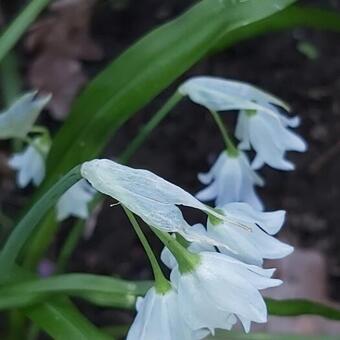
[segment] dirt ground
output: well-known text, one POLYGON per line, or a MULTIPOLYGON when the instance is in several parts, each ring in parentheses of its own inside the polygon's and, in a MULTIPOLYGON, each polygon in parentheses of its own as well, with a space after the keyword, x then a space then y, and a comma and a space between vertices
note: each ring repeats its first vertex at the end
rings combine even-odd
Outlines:
MULTIPOLYGON (((239 44, 196 65, 183 79, 191 75, 211 75, 246 81, 261 87, 279 96, 291 105, 295 114, 301 115, 302 123, 298 130, 308 143, 308 152, 302 154, 290 153, 289 157, 298 166, 295 172, 281 172, 266 167, 260 171, 267 184, 259 192, 268 210, 285 209, 288 213, 287 222, 281 236, 296 246, 320 251, 327 258, 327 289, 329 297, 340 302, 340 227, 340 179, 340 53, 339 34, 299 28, 289 32, 269 34, 239 44), (318 55, 316 59, 311 59, 298 49, 306 42, 314 46, 318 55)), ((184 100, 150 137, 146 143, 131 160, 131 165, 149 169, 194 193, 201 187, 195 175, 200 171, 207 170, 221 150, 222 141, 211 118, 205 110, 184 100)), ((119 207, 111 207, 107 200, 98 219, 95 231, 90 239, 82 241, 72 257, 67 270, 111 274, 132 279, 149 279, 151 275, 147 260, 139 243, 119 207)), ((109 0, 96 5, 91 29, 94 41, 101 46, 104 53, 100 61, 83 63, 87 74, 90 78, 143 33, 180 13, 191 1, 168 0, 164 1, 146 0, 139 2, 120 0, 113 5, 109 0)), ((164 101, 171 92, 167 92, 159 97, 124 126, 106 149, 106 156, 115 158, 135 135, 140 127, 164 101)), ((126 323, 131 319, 129 313, 95 309, 89 305, 81 304, 83 310, 101 325, 126 323)), ((1 200, 10 199, 13 214, 26 200, 14 190, 1 194, 1 200)), ((47 256, 53 261, 70 225, 66 222, 47 256)), ((25 52, 19 46, 23 76, 25 78, 29 62, 35 57, 25 52)), ((340 1, 304 1, 305 4, 318 4, 328 8, 340 9, 340 1)), ((232 127, 234 123, 235 113, 225 113, 226 122, 232 127)), ((49 118, 45 121, 55 130, 59 125, 49 118)), ((7 5, 7 13, 12 13, 15 7, 7 5)), ((160 244, 154 239, 155 247, 160 248, 160 244)), ((191 216, 195 221, 201 216, 191 216)))

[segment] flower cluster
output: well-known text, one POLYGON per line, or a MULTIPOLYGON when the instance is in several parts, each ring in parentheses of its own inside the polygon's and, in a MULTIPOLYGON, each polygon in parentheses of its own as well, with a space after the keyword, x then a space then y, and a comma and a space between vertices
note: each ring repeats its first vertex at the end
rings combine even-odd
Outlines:
MULTIPOLYGON (((46 169, 46 161, 51 145, 51 139, 48 131, 45 127, 39 126, 35 126, 36 121, 42 111, 51 99, 51 95, 39 96, 37 90, 26 94, 21 97, 10 106, 7 110, 0 114, 0 139, 18 139, 27 144, 24 149, 12 155, 9 159, 8 163, 9 167, 17 172, 17 185, 21 188, 25 188, 32 182, 34 186, 39 186, 42 182, 45 176, 46 169), (33 139, 29 136, 33 134, 33 139)), ((57 220, 61 221, 71 216, 86 219, 89 215, 88 204, 92 199, 95 192, 85 181, 80 181, 67 191, 60 199, 57 205, 56 210, 57 220)))
POLYGON ((285 211, 263 212, 263 204, 255 191, 255 186, 264 186, 264 181, 256 172, 264 163, 281 170, 292 170, 294 165, 284 158, 287 150, 306 151, 306 142, 287 128, 298 126, 299 118, 288 118, 283 112, 289 110, 288 106, 277 98, 247 84, 208 77, 199 77, 187 81, 179 88, 179 92, 205 107, 213 114, 227 145, 209 172, 199 175, 199 180, 206 185, 195 197, 177 186, 146 170, 133 169, 105 159, 86 162, 81 167, 82 176, 98 191, 112 197, 150 226, 165 245, 161 259, 171 271, 170 280, 159 278, 161 270, 155 271, 155 286, 148 291, 144 298, 137 298, 137 315, 128 333, 128 340, 185 339, 183 340, 200 339, 214 333, 217 328, 230 330, 239 320, 247 333, 252 322, 264 323, 267 319, 267 309, 260 290, 281 285, 281 280, 272 278, 275 269, 263 269, 264 259, 280 259, 290 254, 294 249, 274 237, 280 230, 285 220, 285 211), (235 146, 223 126, 218 113, 227 110, 237 110, 239 113, 235 136, 240 140, 239 146, 235 146), (206 223, 191 226, 183 216, 179 206, 191 207, 207 214, 206 223), (256 154, 252 163, 245 152, 252 147, 256 154), (215 200, 216 208, 210 207, 200 202, 215 200), (184 242, 180 242, 175 235, 179 235, 184 242))

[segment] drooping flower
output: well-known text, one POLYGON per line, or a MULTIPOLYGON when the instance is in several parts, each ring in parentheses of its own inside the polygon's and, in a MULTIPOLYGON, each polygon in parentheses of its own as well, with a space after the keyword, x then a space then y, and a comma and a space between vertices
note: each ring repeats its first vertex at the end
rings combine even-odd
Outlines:
POLYGON ((255 208, 259 210, 263 210, 263 205, 256 193, 254 186, 256 185, 261 186, 265 184, 262 179, 251 167, 247 157, 243 152, 239 152, 238 155, 232 156, 225 151, 223 151, 220 155, 210 171, 204 174, 199 174, 198 177, 201 182, 208 186, 196 194, 196 197, 202 201, 206 201, 215 200, 215 204, 218 206, 232 202, 244 202, 248 203, 255 208))
POLYGON ((214 223, 215 222, 208 218, 207 233, 211 237, 218 240, 227 247, 219 248, 223 253, 230 254, 240 260, 250 264, 263 265, 263 259, 277 259, 282 258, 288 255, 293 251, 292 247, 280 241, 272 236, 279 232, 284 222, 285 215, 285 211, 261 212, 256 210, 246 203, 230 203, 218 208, 226 214, 233 220, 238 220, 241 225, 248 227, 248 230, 244 228, 238 228, 226 221, 214 223))
POLYGON ((189 241, 205 242, 210 243, 219 244, 218 240, 211 240, 208 235, 204 235, 188 224, 178 206, 185 206, 194 208, 202 211, 217 218, 227 219, 227 217, 217 212, 213 209, 205 205, 190 194, 179 187, 146 170, 136 169, 131 168, 106 159, 96 160, 83 163, 81 170, 83 178, 87 179, 96 190, 112 197, 121 203, 131 211, 143 219, 148 225, 167 232, 177 232, 181 234, 189 241))
POLYGON ((157 292, 155 288, 151 288, 144 298, 138 298, 136 306, 137 311, 137 315, 128 333, 127 340, 157 340, 161 339, 168 340, 189 340, 200 339, 201 337, 195 335, 186 323, 185 319, 180 315, 178 305, 178 297, 176 292, 172 289, 163 294, 157 292))
POLYGON ((267 322, 267 310, 266 305, 259 291, 266 288, 278 286, 282 283, 281 280, 271 279, 274 270, 270 269, 263 269, 259 267, 245 264, 227 255, 215 252, 199 252, 200 261, 196 268, 191 272, 181 273, 179 266, 175 266, 171 273, 171 281, 176 288, 178 293, 178 297, 179 309, 182 316, 193 330, 203 329, 208 328, 214 335, 214 330, 218 328, 230 330, 236 322, 237 316, 243 324, 247 332, 251 321, 262 323, 267 322))
POLYGON ((94 189, 83 179, 75 184, 68 190, 62 195, 57 204, 57 220, 62 221, 67 218, 72 216, 84 219, 87 219, 89 216, 89 211, 88 204, 92 199, 95 193, 94 189))
POLYGON ((50 142, 48 138, 42 137, 36 137, 30 145, 26 147, 24 151, 15 154, 9 159, 8 163, 11 168, 17 171, 17 183, 20 188, 25 188, 31 181, 35 186, 39 186, 45 176, 45 160, 47 156, 50 146, 50 142))
POLYGON ((189 96, 192 101, 205 107, 210 110, 216 111, 237 110, 262 110, 270 112, 275 109, 262 104, 265 103, 271 103, 283 107, 288 110, 288 105, 276 97, 261 90, 253 86, 239 81, 227 80, 216 77, 200 76, 202 77, 194 77, 188 80, 181 85, 178 90, 181 94, 189 96))
POLYGON ((31 130, 33 125, 38 117, 40 113, 46 105, 51 99, 51 95, 43 96, 38 97, 36 91, 34 92, 30 92, 26 94, 20 98, 10 107, 7 110, 0 114, 0 139, 19 138, 25 138, 31 130))
POLYGON ((274 168, 282 170, 292 170, 295 168, 293 163, 284 158, 286 151, 293 151, 304 152, 307 148, 305 141, 298 135, 287 128, 292 127, 297 127, 299 124, 299 120, 297 117, 289 118, 280 113, 278 109, 269 104, 266 107, 272 107, 274 113, 269 113, 263 110, 248 111, 242 110, 239 115, 235 135, 241 142, 238 146, 244 150, 249 150, 251 145, 256 152, 256 156, 252 164, 253 169, 259 169, 265 163, 274 168))

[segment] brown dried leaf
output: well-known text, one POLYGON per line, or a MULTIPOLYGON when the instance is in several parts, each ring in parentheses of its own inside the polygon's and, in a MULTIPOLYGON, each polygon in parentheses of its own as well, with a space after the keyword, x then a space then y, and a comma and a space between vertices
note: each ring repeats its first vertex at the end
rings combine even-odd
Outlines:
POLYGON ((53 94, 53 98, 49 105, 52 115, 59 120, 65 119, 74 98, 81 88, 86 83, 87 78, 82 68, 81 60, 95 61, 102 57, 102 51, 91 38, 89 30, 91 19, 91 12, 96 0, 60 0, 50 5, 50 14, 36 23, 31 29, 25 41, 25 46, 28 51, 35 54, 28 71, 28 80, 31 86, 38 89, 43 92, 48 92, 53 94))

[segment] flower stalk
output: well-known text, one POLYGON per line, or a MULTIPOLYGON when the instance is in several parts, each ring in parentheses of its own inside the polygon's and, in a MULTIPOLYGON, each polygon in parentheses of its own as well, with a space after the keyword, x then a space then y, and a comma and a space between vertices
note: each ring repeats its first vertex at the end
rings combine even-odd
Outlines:
POLYGON ((213 110, 209 110, 214 120, 220 131, 224 141, 227 151, 228 155, 231 157, 237 157, 239 153, 238 149, 237 148, 233 142, 220 116, 217 112, 213 110))
POLYGON ((167 233, 159 230, 153 227, 152 230, 158 237, 162 242, 170 251, 175 257, 178 263, 180 273, 183 274, 192 272, 196 269, 200 262, 200 256, 189 251, 183 246, 174 238, 167 233))
POLYGON ((171 290, 171 285, 164 275, 161 269, 153 251, 139 224, 132 212, 124 206, 122 205, 123 208, 138 237, 142 244, 151 264, 155 280, 155 288, 158 293, 164 294, 170 290, 171 290))

